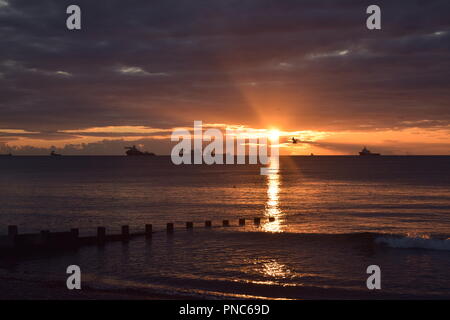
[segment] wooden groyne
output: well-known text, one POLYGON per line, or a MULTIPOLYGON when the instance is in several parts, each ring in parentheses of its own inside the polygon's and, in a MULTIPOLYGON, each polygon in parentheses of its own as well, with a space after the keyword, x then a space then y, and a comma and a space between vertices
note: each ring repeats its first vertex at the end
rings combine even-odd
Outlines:
MULTIPOLYGON (((79 228, 73 228, 66 232, 51 232, 48 230, 43 230, 39 233, 28 233, 20 234, 17 226, 13 225, 8 226, 8 232, 6 236, 0 236, 0 254, 11 254, 27 252, 33 252, 41 250, 62 250, 75 249, 82 246, 89 245, 103 245, 109 242, 119 241, 126 242, 133 238, 145 236, 150 239, 155 232, 152 224, 146 224, 144 230, 140 232, 130 232, 129 225, 122 225, 120 234, 108 234, 106 228, 102 226, 97 227, 96 235, 90 236, 80 236, 79 228)), ((171 222, 166 224, 166 233, 169 235, 175 232, 175 224, 171 222)), ((194 221, 187 221, 185 224, 185 230, 194 230, 194 221)), ((210 220, 204 221, 204 228, 212 228, 214 223, 210 220)), ((236 226, 245 226, 246 222, 246 218, 240 218, 236 226)), ((221 227, 230 227, 230 220, 222 220, 221 227)), ((253 218, 254 225, 258 226, 262 223, 260 217, 253 218)), ((266 220, 270 222, 276 221, 274 217, 267 217, 266 220)), ((214 227, 220 227, 219 225, 214 227)))

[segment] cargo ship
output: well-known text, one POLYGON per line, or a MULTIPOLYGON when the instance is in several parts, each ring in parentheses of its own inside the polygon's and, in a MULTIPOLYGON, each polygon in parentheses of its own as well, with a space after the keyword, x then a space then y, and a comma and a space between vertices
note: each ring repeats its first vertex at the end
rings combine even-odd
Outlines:
POLYGON ((141 151, 134 145, 131 147, 125 147, 126 150, 127 148, 126 155, 129 156, 155 156, 155 154, 154 153, 146 152, 147 151, 143 152, 141 151))
POLYGON ((373 153, 365 147, 359 152, 360 157, 361 156, 380 156, 380 153, 373 153))

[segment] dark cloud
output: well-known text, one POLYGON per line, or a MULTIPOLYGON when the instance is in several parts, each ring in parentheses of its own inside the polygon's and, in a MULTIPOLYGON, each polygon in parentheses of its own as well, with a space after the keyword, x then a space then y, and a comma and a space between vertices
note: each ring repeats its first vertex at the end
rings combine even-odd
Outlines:
POLYGON ((115 125, 141 125, 163 128, 190 124, 197 119, 213 123, 240 123, 254 126, 264 125, 261 114, 277 114, 273 121, 282 121, 286 129, 322 129, 337 130, 357 128, 362 124, 369 124, 375 128, 398 128, 423 120, 450 120, 450 22, 448 15, 450 4, 449 0, 430 0, 376 1, 382 8, 383 30, 369 32, 365 27, 365 8, 372 2, 366 1, 235 0, 163 1, 102 1, 80 0, 76 2, 82 8, 82 30, 74 32, 65 29, 66 7, 74 2, 62 0, 7 0, 8 5, 0 8, 0 128, 22 129, 39 132, 50 139, 60 137, 55 131, 115 125))

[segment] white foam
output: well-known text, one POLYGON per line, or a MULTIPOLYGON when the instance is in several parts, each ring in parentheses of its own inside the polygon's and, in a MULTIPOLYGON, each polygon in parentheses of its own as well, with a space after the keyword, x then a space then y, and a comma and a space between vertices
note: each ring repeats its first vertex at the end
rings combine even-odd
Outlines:
POLYGON ((382 236, 375 239, 375 243, 386 245, 393 248, 411 248, 424 249, 437 250, 450 251, 450 239, 443 240, 426 238, 420 237, 405 237, 399 238, 384 236, 382 236))

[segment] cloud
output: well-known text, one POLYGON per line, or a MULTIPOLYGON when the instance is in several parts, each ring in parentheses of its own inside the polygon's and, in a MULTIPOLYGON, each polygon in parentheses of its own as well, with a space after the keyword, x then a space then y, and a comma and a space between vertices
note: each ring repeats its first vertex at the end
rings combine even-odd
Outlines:
POLYGON ((335 57, 346 56, 349 52, 349 50, 339 50, 337 51, 321 53, 314 53, 307 55, 307 59, 317 59, 335 57))
POLYGON ((0 128, 12 128, 37 132, 50 139, 70 136, 61 132, 72 130, 71 136, 77 136, 84 129, 115 126, 141 126, 164 129, 190 125, 194 119, 214 123, 236 123, 256 127, 277 126, 288 131, 305 130, 327 131, 392 129, 412 126, 429 127, 443 124, 419 122, 425 120, 450 121, 450 59, 450 23, 448 17, 450 2, 443 0, 422 1, 418 0, 382 1, 377 3, 382 9, 382 31, 368 31, 365 27, 365 9, 370 1, 255 0, 203 1, 160 0, 151 2, 135 0, 130 2, 110 0, 107 7, 101 2, 80 0, 76 3, 82 8, 82 30, 75 32, 65 29, 65 8, 72 2, 63 0, 28 1, 24 0, 0 0, 0 128))
POLYGON ((116 67, 116 71, 121 74, 135 76, 133 75, 140 76, 167 76, 168 74, 163 72, 159 72, 155 73, 148 72, 143 69, 139 67, 127 66, 121 66, 117 68, 116 67))

